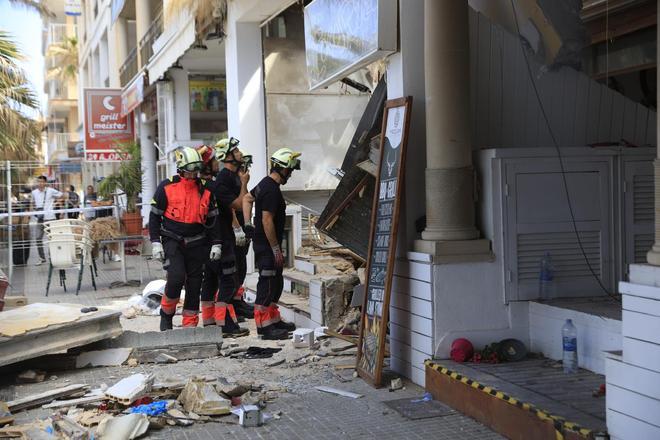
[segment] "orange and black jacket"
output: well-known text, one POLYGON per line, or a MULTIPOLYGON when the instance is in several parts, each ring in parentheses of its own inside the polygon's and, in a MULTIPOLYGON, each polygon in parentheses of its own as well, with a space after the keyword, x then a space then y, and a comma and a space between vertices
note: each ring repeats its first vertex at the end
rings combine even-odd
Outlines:
POLYGON ((205 187, 204 182, 199 179, 186 179, 177 175, 160 183, 153 197, 149 222, 150 241, 160 241, 161 237, 167 237, 182 240, 198 239, 205 235, 212 244, 221 243, 221 231, 217 220, 218 214, 217 204, 212 193, 205 187))

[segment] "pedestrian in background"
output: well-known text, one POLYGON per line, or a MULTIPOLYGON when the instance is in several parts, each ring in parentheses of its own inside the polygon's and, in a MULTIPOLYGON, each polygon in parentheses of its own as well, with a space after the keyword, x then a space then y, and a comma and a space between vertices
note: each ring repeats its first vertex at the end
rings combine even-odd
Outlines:
MULTIPOLYGON (((79 195, 75 192, 75 188, 72 184, 67 187, 67 200, 65 205, 67 209, 76 209, 80 207, 80 200, 79 195)), ((79 217, 79 212, 71 212, 67 213, 67 217, 71 219, 75 219, 79 217)))
POLYGON ((36 242, 40 260, 37 265, 45 263, 46 259, 43 244, 43 240, 44 230, 43 225, 44 221, 48 221, 57 219, 53 211, 56 202, 61 200, 65 197, 63 193, 48 186, 46 177, 42 175, 37 178, 37 187, 31 192, 31 209, 38 211, 43 211, 35 216, 38 226, 36 236, 36 242))

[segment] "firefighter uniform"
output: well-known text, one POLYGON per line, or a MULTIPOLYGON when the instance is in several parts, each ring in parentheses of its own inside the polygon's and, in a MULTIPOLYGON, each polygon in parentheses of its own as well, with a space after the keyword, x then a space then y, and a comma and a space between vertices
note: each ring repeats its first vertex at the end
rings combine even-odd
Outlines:
MULTIPOLYGON (((204 265, 209 260, 209 248, 214 258, 218 258, 221 240, 221 232, 216 223, 218 214, 215 198, 199 178, 186 178, 183 174, 174 176, 161 182, 154 195, 149 222, 149 234, 153 244, 154 256, 164 258, 163 266, 167 273, 167 281, 161 303, 161 330, 172 329, 172 321, 184 284, 186 293, 182 315, 184 327, 195 327, 198 323, 199 303, 204 265)), ((194 159, 194 155, 187 149, 185 152, 194 159)))
POLYGON ((280 188, 280 184, 285 184, 294 169, 299 169, 299 153, 295 153, 288 149, 280 149, 271 158, 272 174, 262 179, 259 183, 250 193, 251 197, 255 204, 255 216, 253 246, 259 273, 254 313, 258 333, 266 339, 288 339, 288 332, 295 330, 295 325, 282 321, 277 304, 283 291, 283 257, 281 246, 283 240, 286 217, 286 204, 280 188), (273 245, 268 239, 264 225, 263 218, 264 212, 268 212, 272 215, 277 243, 273 245))

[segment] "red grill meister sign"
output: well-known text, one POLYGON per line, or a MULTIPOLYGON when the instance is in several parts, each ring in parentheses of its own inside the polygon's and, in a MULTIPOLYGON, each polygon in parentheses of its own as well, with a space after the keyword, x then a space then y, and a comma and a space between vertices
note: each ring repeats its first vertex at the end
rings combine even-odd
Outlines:
POLYGON ((116 150, 118 144, 134 141, 133 124, 131 118, 121 115, 122 104, 121 95, 121 89, 104 89, 84 89, 85 117, 84 121, 85 137, 85 160, 90 161, 113 161, 122 159, 121 155, 116 150))

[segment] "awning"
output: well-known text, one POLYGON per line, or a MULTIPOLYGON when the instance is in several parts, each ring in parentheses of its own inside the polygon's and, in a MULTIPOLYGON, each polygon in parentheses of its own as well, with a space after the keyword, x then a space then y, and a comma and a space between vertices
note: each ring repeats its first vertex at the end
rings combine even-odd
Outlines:
POLYGON ((167 70, 194 44, 196 35, 195 30, 195 22, 194 17, 188 13, 177 20, 178 23, 169 23, 164 33, 154 42, 153 47, 154 53, 147 67, 149 75, 149 84, 153 84, 164 75, 167 70))

